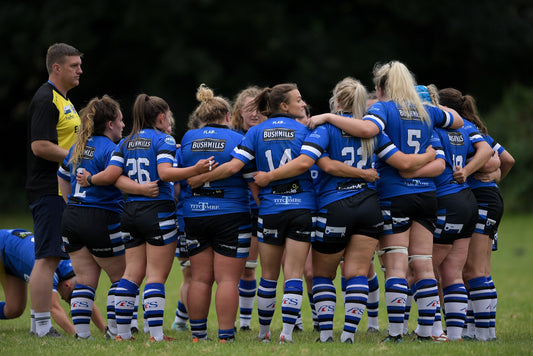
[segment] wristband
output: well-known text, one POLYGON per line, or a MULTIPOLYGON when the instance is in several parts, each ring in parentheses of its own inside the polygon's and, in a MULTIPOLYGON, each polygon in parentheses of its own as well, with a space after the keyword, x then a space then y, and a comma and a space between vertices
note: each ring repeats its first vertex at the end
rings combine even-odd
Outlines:
POLYGON ((92 175, 88 175, 90 176, 87 176, 87 182, 89 186, 93 186, 92 179, 92 175))

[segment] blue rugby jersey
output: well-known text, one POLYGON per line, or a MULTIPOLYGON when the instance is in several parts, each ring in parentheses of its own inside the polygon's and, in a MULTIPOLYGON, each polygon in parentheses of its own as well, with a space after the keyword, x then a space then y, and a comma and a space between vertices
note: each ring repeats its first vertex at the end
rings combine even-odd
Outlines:
POLYGON ((435 132, 438 136, 441 144, 441 148, 444 152, 446 165, 443 173, 435 178, 435 182, 437 187, 437 196, 439 197, 458 192, 464 189, 468 188, 468 183, 464 183, 460 184, 453 179, 453 174, 456 166, 464 168, 467 163, 475 153, 476 151, 473 145, 478 142, 483 141, 483 138, 474 126, 464 126, 459 129, 449 129, 435 128, 435 132))
MULTIPOLYGON (((29 283, 31 273, 35 262, 34 245, 34 238, 33 233, 23 229, 0 229, 0 260, 4 266, 4 268, 18 278, 29 283)), ((68 258, 68 260, 61 260, 54 274, 53 283, 53 289, 57 290, 57 284, 63 280, 71 278, 74 274, 71 262, 68 258)))
MULTIPOLYGON (((371 121, 377 125, 381 131, 385 132, 400 151, 407 154, 424 153, 427 147, 431 142, 434 126, 446 128, 453 124, 453 117, 451 114, 431 105, 423 105, 430 117, 430 125, 426 124, 414 109, 411 113, 414 118, 409 118, 405 113, 401 112, 393 101, 384 102, 380 101, 371 106, 363 119, 371 121)), ((422 178, 406 179, 401 177, 396 169, 386 164, 383 160, 379 160, 376 164, 380 177, 377 184, 379 196, 382 199, 397 196, 429 191, 434 191, 436 188, 432 178, 422 178)))
MULTIPOLYGON (((249 194, 248 185, 243 177, 243 173, 247 171, 246 166, 243 170, 229 177, 217 181, 209 182, 198 188, 194 189, 187 185, 183 208, 183 217, 209 216, 250 211, 249 194)), ((181 167, 188 167, 193 166, 201 159, 206 159, 214 155, 215 162, 222 164, 233 159, 231 152, 242 140, 243 136, 223 125, 210 124, 201 128, 188 131, 184 136, 181 142, 181 167)))
MULTIPOLYGON (((473 174, 467 178, 467 183, 471 189, 474 189, 484 187, 499 187, 495 181, 487 182, 483 182, 474 178, 473 174)), ((490 145, 494 152, 496 152, 499 154, 504 153, 505 149, 489 135, 482 135, 483 139, 490 145)), ((466 120, 465 121, 465 125, 472 125, 475 130, 475 125, 466 120)))
MULTIPOLYGON (((294 117, 288 117, 288 115, 275 114, 262 123, 250 128, 239 145, 234 149, 232 156, 246 163, 255 160, 257 170, 268 172, 277 168, 298 156, 304 139, 309 134, 309 129, 304 125, 296 121, 294 117)), ((298 209, 309 209, 313 211, 316 209, 315 194, 310 172, 306 171, 302 174, 291 178, 275 181, 266 186, 261 188, 259 195, 260 202, 259 211, 260 215, 278 214, 284 211, 298 209)))
MULTIPOLYGON (((301 153, 313 158, 316 162, 320 157, 327 155, 332 159, 360 169, 368 169, 372 168, 373 155, 372 151, 366 161, 363 161, 362 154, 361 139, 348 134, 333 125, 327 123, 318 127, 306 137, 301 149, 301 153)), ((372 187, 363 178, 357 178, 339 177, 323 172, 320 180, 318 192, 319 196, 318 201, 318 205, 319 209, 333 202, 352 196, 372 187)), ((398 150, 392 145, 387 144, 391 142, 386 135, 380 132, 375 139, 375 149, 380 155, 385 160, 398 150)), ((346 119, 353 119, 350 116, 346 119)))
POLYGON ((159 176, 157 169, 158 164, 163 163, 168 163, 173 164, 176 151, 176 143, 173 137, 153 128, 145 128, 129 139, 125 138, 118 145, 118 150, 113 153, 110 163, 124 169, 122 174, 141 184, 154 181, 158 181, 159 191, 159 195, 155 198, 129 194, 127 196, 126 202, 135 201, 174 200, 173 183, 163 181, 159 176))
MULTIPOLYGON (((74 146, 72 146, 67 156, 62 163, 56 175, 70 182, 71 186, 71 192, 68 196, 68 204, 73 205, 79 205, 87 207, 96 207, 114 211, 119 213, 122 211, 123 199, 121 191, 113 185, 81 187, 77 182, 76 175, 73 165, 69 162, 72 156, 74 146)), ((93 136, 88 139, 82 158, 79 164, 78 168, 83 168, 93 175, 105 170, 110 161, 113 152, 117 149, 117 145, 105 136, 93 136)))
MULTIPOLYGON (((252 210, 254 209, 258 210, 258 206, 250 190, 249 191, 249 195, 250 207, 252 210)), ((243 136, 247 133, 245 131, 241 129, 238 130, 232 129, 243 136)), ((253 179, 248 180, 251 181, 253 181, 253 179)))

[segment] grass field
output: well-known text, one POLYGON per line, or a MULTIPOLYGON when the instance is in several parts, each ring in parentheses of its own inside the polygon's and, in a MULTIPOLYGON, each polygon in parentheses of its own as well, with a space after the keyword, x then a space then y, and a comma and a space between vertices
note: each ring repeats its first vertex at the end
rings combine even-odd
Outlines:
MULTIPOLYGON (((510 216, 505 215, 499 233, 499 250, 493 254, 493 276, 498 292, 497 331, 498 340, 493 342, 461 342, 441 344, 411 342, 407 337, 403 344, 380 344, 380 340, 385 336, 385 331, 378 334, 366 334, 366 315, 360 323, 360 332, 356 336, 354 345, 348 345, 337 342, 329 344, 314 343, 319 334, 312 331, 312 321, 308 301, 304 296, 303 314, 305 332, 294 334, 295 344, 263 344, 256 341, 258 326, 256 309, 253 316, 252 332, 236 334, 237 341, 232 344, 220 344, 214 341, 196 344, 191 343, 189 333, 178 333, 170 329, 178 298, 178 287, 181 280, 180 266, 176 263, 166 284, 166 303, 164 324, 165 334, 176 338, 175 342, 150 343, 148 335, 138 335, 135 341, 120 343, 106 340, 93 325, 91 330, 96 340, 80 341, 68 336, 60 339, 37 339, 28 335, 29 327, 29 305, 21 318, 0 321, 0 355, 97 355, 128 354, 133 355, 164 354, 195 355, 203 354, 226 355, 318 355, 327 354, 331 356, 353 353, 376 355, 380 354, 463 355, 533 355, 533 276, 531 272, 533 265, 533 215, 510 216)), ((32 230, 31 216, 1 214, 0 219, 0 228, 11 228, 18 227, 32 230)), ((103 275, 97 293, 96 302, 101 311, 105 311, 105 294, 111 282, 103 275)), ((214 305, 209 314, 208 333, 210 338, 217 341, 217 329, 214 305)), ((272 323, 272 340, 276 340, 281 330, 281 314, 278 307, 272 323)), ((337 341, 342 330, 343 318, 343 308, 339 307, 335 316, 334 334, 337 341)), ((385 330, 387 324, 385 305, 380 303, 380 328, 385 330)), ((410 324, 410 331, 416 326, 416 308, 413 303, 410 324)), ((379 272, 381 293, 381 301, 384 301, 382 272, 379 272)), ((3 300, 3 290, 0 290, 0 300, 3 300)), ((138 323, 142 326, 142 315, 138 323)), ((338 292, 338 301, 342 298, 338 292)), ((338 280, 336 286, 341 286, 338 280)))

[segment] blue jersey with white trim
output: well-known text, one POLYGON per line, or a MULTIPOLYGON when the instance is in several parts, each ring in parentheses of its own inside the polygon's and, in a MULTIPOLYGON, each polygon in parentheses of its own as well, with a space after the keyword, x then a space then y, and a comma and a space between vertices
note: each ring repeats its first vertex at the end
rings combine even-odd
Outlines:
MULTIPOLYGON (((272 116, 262 123, 250 128, 239 145, 235 149, 231 155, 247 164, 255 159, 257 170, 268 172, 278 168, 299 155, 303 141, 310 131, 306 126, 297 122, 294 118, 276 114, 272 116)), ((287 210, 304 209, 316 210, 315 192, 309 170, 297 176, 272 182, 265 187, 261 188, 259 195, 260 202, 258 214, 263 215, 277 214, 287 210)))
MULTIPOLYGON (((254 209, 257 210, 258 208, 258 206, 250 190, 249 191, 249 195, 250 207, 253 211, 254 209)), ((246 133, 244 130, 240 129, 239 130, 233 129, 235 131, 240 134, 244 136, 246 133)), ((252 183, 253 179, 252 179, 247 180, 252 183)), ((255 168, 254 171, 255 173, 255 168)))
MULTIPOLYGON (((333 125, 327 123, 318 127, 306 137, 301 149, 301 154, 304 154, 312 158, 316 161, 326 154, 332 159, 360 169, 368 169, 372 168, 373 153, 371 152, 367 160, 363 160, 362 151, 361 139, 348 134, 333 125)), ((331 203, 354 195, 371 188, 365 180, 360 178, 339 177, 323 172, 320 180, 318 192, 319 196, 318 200, 320 209, 331 203)), ((398 150, 394 147, 389 145, 385 148, 386 143, 390 143, 388 137, 381 132, 375 139, 376 144, 376 148, 381 148, 380 153, 385 160, 398 150)), ((346 119, 352 119, 350 116, 346 119)))
POLYGON ((118 150, 113 153, 110 164, 118 166, 123 170, 122 174, 141 184, 154 181, 158 181, 159 195, 155 198, 138 195, 128 194, 126 202, 135 201, 174 200, 173 183, 163 181, 159 176, 157 168, 158 164, 165 163, 173 164, 176 151, 176 143, 173 137, 153 128, 145 128, 132 137, 123 139, 118 146, 118 150))
MULTIPOLYGON (((174 192, 175 196, 174 197, 176 201, 176 215, 178 223, 178 227, 181 232, 184 232, 185 225, 183 215, 183 204, 186 194, 186 187, 187 185, 186 180, 182 180, 174 182, 174 192), (179 190, 179 194, 175 193, 179 190), (175 188, 178 187, 178 190, 175 188)), ((181 146, 176 151, 176 156, 173 165, 174 168, 178 168, 181 164, 181 146)))
MULTIPOLYGON (((487 182, 483 182, 474 178, 473 174, 467 178, 467 183, 471 189, 486 187, 498 187, 495 181, 487 182)), ((505 149, 489 135, 482 135, 483 139, 490 145, 494 152, 497 152, 499 155, 505 151, 505 149)), ((467 123, 475 127, 473 124, 465 120, 465 125, 467 123)))
MULTIPOLYGON (((34 265, 35 259, 34 249, 35 249, 33 233, 23 229, 0 229, 0 261, 7 270, 19 279, 29 282, 30 276, 34 265)), ((54 274, 53 281, 53 288, 55 291, 59 282, 74 276, 74 272, 70 260, 61 260, 54 274)))
MULTIPOLYGON (((183 217, 192 217, 218 215, 251 211, 248 196, 248 185, 243 177, 246 167, 241 171, 224 179, 206 183, 201 187, 194 189, 187 185, 185 198, 183 206, 183 217)), ((201 128, 188 131, 184 136, 181 142, 181 167, 188 167, 193 166, 201 159, 206 159, 214 155, 215 162, 222 164, 233 159, 231 152, 242 140, 243 136, 223 125, 210 124, 201 128)))
MULTIPOLYGON (((457 166, 463 168, 466 164, 473 156, 475 152, 474 144, 483 140, 483 138, 474 126, 465 125, 458 129, 449 129, 435 128, 435 132, 438 136, 441 144, 440 148, 444 151, 446 164, 444 172, 435 178, 435 182, 437 187, 437 195, 438 197, 455 193, 469 187, 466 182, 461 184, 454 180, 453 173, 457 166)), ((438 147, 434 147, 438 152, 438 147)))
MULTIPOLYGON (((384 131, 400 151, 407 154, 424 153, 432 138, 434 126, 446 128, 453 124, 453 116, 449 113, 430 105, 423 105, 430 118, 429 124, 425 123, 413 106, 408 116, 404 111, 399 109, 394 101, 380 101, 371 106, 363 119, 372 121, 379 127, 380 131, 384 131)), ((388 165, 382 159, 375 164, 380 176, 377 186, 380 199, 422 192, 432 191, 436 190, 433 178, 417 178, 409 179, 401 177, 396 169, 388 165)))
MULTIPOLYGON (((72 205, 101 208, 114 211, 119 213, 122 211, 123 197, 121 191, 113 185, 81 187, 77 182, 73 164, 69 163, 74 147, 72 145, 67 156, 62 163, 56 175, 70 182, 71 186, 71 192, 68 196, 68 204, 72 205)), ((86 170, 92 175, 96 174, 105 169, 109 163, 113 152, 117 150, 117 145, 105 136, 92 136, 88 140, 84 150, 83 155, 78 167, 86 170)))

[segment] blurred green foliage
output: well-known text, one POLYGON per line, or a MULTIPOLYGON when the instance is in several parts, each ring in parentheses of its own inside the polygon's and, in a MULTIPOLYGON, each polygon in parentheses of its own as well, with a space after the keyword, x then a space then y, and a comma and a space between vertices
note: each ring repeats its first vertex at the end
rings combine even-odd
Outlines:
MULTIPOLYGON (((296 82, 313 113, 328 112, 328 98, 336 82, 347 76, 359 78, 370 91, 373 87, 371 75, 374 64, 395 59, 405 62, 420 83, 433 83, 439 88, 454 87, 475 97, 482 115, 507 106, 501 100, 511 94, 516 83, 529 88, 533 87, 530 64, 533 53, 533 25, 531 3, 524 0, 496 0, 481 2, 453 0, 436 3, 407 0, 401 2, 380 0, 299 1, 189 0, 151 0, 79 1, 67 3, 59 0, 50 0, 43 2, 0 2, 0 40, 4 47, 0 62, 0 107, 5 118, 4 131, 9 139, 1 156, 3 171, 0 177, 0 210, 25 208, 24 192, 26 141, 26 111, 34 92, 47 78, 44 59, 48 46, 55 42, 68 42, 84 52, 82 83, 68 94, 79 111, 92 97, 109 94, 121 103, 128 132, 131 124, 131 107, 136 95, 143 92, 163 97, 168 101, 177 120, 175 136, 179 140, 183 134, 188 116, 196 105, 195 92, 200 83, 205 83, 219 95, 232 98, 247 85, 271 86, 281 82, 296 82)), ((506 114, 490 120, 490 132, 496 138, 500 137, 499 122, 507 123, 506 114)), ((516 157, 518 162, 511 175, 520 170, 521 157, 516 157)))

